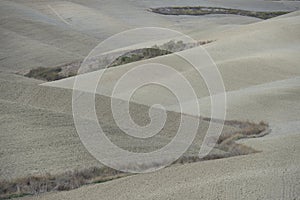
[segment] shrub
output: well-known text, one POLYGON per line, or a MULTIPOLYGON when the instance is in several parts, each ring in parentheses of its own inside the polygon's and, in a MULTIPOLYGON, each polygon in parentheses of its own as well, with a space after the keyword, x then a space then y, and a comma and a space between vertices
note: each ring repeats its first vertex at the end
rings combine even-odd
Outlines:
POLYGON ((62 69, 61 67, 47 68, 39 67, 34 69, 33 69, 28 72, 25 76, 42 80, 49 81, 53 81, 58 80, 64 78, 58 73, 62 71, 62 69))

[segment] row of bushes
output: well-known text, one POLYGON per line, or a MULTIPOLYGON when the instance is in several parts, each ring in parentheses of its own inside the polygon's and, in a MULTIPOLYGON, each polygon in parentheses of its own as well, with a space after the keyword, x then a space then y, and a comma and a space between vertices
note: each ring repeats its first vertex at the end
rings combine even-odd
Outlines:
POLYGON ((182 41, 176 41, 172 40, 168 42, 158 46, 159 45, 154 45, 153 47, 149 48, 145 48, 133 50, 126 53, 120 56, 107 67, 112 67, 142 60, 144 60, 170 54, 176 52, 182 51, 191 48, 201 45, 203 45, 212 42, 212 40, 196 42, 194 43, 185 43, 182 41))
POLYGON ((30 176, 23 178, 17 179, 10 181, 0 181, 0 199, 7 199, 29 195, 33 195, 47 192, 58 191, 63 191, 75 189, 88 184, 105 182, 116 178, 124 176, 125 174, 113 169, 107 167, 99 168, 94 167, 89 169, 69 171, 64 173, 55 175, 47 174, 39 176, 30 176))
POLYGON ((285 14, 289 13, 289 11, 252 11, 237 9, 226 8, 214 7, 204 7, 199 6, 195 7, 168 7, 150 8, 149 11, 160 14, 167 15, 198 15, 219 14, 230 14, 246 16, 259 18, 262 19, 267 19, 279 16, 285 14))

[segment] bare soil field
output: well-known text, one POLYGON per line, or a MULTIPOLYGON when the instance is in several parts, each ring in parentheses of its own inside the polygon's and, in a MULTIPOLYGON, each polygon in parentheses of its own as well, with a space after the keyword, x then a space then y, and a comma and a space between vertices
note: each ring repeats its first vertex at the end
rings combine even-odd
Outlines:
MULTIPOLYGON (((118 199, 295 199, 299 197, 299 167, 300 97, 300 37, 300 20, 300 1, 229 0, 225 2, 220 0, 204 1, 158 1, 121 0, 115 1, 78 0, 62 1, 39 0, 35 1, 19 0, 1 0, 0 5, 0 120, 0 186, 1 198, 13 197, 48 192, 52 193, 25 197, 25 199, 118 199), (106 71, 95 100, 98 119, 111 141, 124 149, 135 152, 149 152, 160 148, 170 142, 177 130, 180 119, 180 112, 178 102, 171 93, 162 88, 150 85, 137 91, 130 100, 130 107, 134 120, 139 124, 149 124, 148 108, 159 101, 167 110, 168 119, 163 130, 150 140, 126 137, 114 121, 110 108, 112 91, 117 80, 125 73, 137 66, 153 62, 165 64, 178 71, 189 80, 196 93, 201 113, 191 110, 186 114, 199 120, 200 124, 194 142, 181 158, 171 166, 156 172, 125 177, 118 172, 109 170, 88 152, 79 139, 74 123, 72 111, 72 89, 76 78, 57 77, 57 72, 66 75, 69 69, 79 64, 98 43, 121 31, 144 26, 169 28, 189 35, 197 41, 214 41, 183 50, 176 54, 197 59, 197 51, 203 47, 215 62, 224 82, 227 97, 226 120, 221 137, 217 139, 217 144, 208 156, 200 160, 197 156, 210 122, 210 95, 203 78, 197 76, 184 60, 173 54, 151 56, 147 59, 139 59, 132 62, 121 62, 106 71), (218 7, 256 12, 275 12, 282 11, 291 13, 265 20, 249 16, 223 14, 219 15, 185 16, 159 15, 146 9, 158 7, 196 7, 218 7), (41 80, 23 76, 35 69, 44 69, 41 80), (66 71, 56 69, 63 65, 66 71), (55 191, 75 189, 62 192, 55 191)), ((171 83, 174 78, 158 74, 154 81, 164 80, 171 83)), ((103 71, 101 69, 90 73, 82 74, 88 80, 103 71)), ((189 105, 195 100, 188 99, 180 104, 189 105)), ((204 62, 201 66, 204 70, 211 66, 204 62)), ((91 119, 83 117, 84 123, 90 123, 91 119)), ((131 91, 129 87, 124 89, 124 93, 131 91)), ((143 78, 146 74, 140 74, 138 78, 143 78)))

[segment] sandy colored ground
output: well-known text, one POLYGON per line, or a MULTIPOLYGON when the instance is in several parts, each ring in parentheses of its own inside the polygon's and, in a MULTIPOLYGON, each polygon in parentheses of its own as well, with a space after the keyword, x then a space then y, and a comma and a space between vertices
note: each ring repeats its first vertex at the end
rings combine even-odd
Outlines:
POLYGON ((225 159, 208 161, 180 166, 173 166, 154 173, 137 175, 101 184, 83 187, 74 191, 55 193, 35 197, 21 198, 24 199, 43 199, 47 200, 58 199, 88 199, 92 200, 101 199, 229 199, 298 199, 300 194, 300 187, 299 180, 300 176, 298 151, 294 151, 299 149, 299 134, 296 132, 286 136, 273 137, 266 139, 254 139, 248 140, 245 143, 263 151, 262 153, 225 159))
MULTIPOLYGON (((236 119, 265 120, 270 122, 273 132, 265 138, 248 140, 241 142, 262 151, 262 153, 240 157, 168 168, 156 173, 135 176, 122 179, 103 184, 85 187, 75 191, 42 196, 35 199, 77 198, 81 199, 85 198, 94 199, 100 198, 115 199, 200 199, 297 199, 299 195, 299 160, 296 155, 300 152, 299 139, 300 124, 299 89, 300 84, 299 73, 299 59, 297 55, 299 51, 299 12, 288 15, 266 21, 248 25, 222 33, 217 41, 205 46, 216 62, 224 80, 228 96, 227 117, 236 119)), ((148 89, 135 97, 134 101, 150 104, 157 99, 150 99, 145 94, 158 93, 159 89, 148 89)), ((107 87, 114 82, 112 77, 118 77, 118 71, 126 71, 126 67, 130 69, 139 63, 125 66, 120 66, 108 73, 107 87)), ((200 87, 198 95, 203 95, 199 100, 203 113, 209 115, 209 99, 200 87)), ((184 71, 182 65, 172 59, 172 55, 161 58, 156 58, 152 60, 164 62, 184 71)), ((65 87, 72 83, 72 79, 50 83, 45 85, 65 87)), ((172 105, 172 100, 165 99, 169 109, 176 109, 176 105, 172 105)), ((193 72, 188 71, 183 73, 192 80, 196 80, 193 76, 193 72)), ((195 49, 191 49, 181 53, 192 54, 195 49)))
MULTIPOLYGON (((299 67, 300 60, 299 55, 300 15, 299 11, 287 15, 264 21, 247 25, 219 33, 212 32, 218 40, 204 46, 209 53, 218 67, 224 82, 228 97, 228 102, 227 113, 228 119, 248 119, 257 121, 264 120, 271 122, 290 121, 298 121, 299 99, 299 78, 300 74, 299 67), (288 98, 288 102, 283 100, 288 98)), ((118 80, 123 74, 137 66, 142 64, 153 63, 161 63, 172 67, 177 70, 189 80, 197 95, 201 110, 203 116, 210 116, 210 103, 209 94, 204 81, 189 64, 176 55, 165 56, 116 67, 106 70, 101 79, 100 86, 97 92, 104 95, 111 96, 113 88, 118 80)), ((147 105, 152 105, 157 102, 161 103, 171 110, 179 111, 178 103, 174 96, 161 87, 153 86, 148 86, 137 91, 132 98, 132 101, 147 105)), ((74 83, 74 78, 69 78, 58 81, 42 84, 46 86, 68 88, 72 88, 74 83)), ((199 47, 177 53, 180 55, 195 55, 196 59, 199 47)), ((159 74, 153 79, 158 82, 162 79, 167 82, 173 82, 172 77, 167 77, 159 74)), ((88 80, 102 71, 81 75, 88 80)), ((204 63, 200 65, 203 70, 211 67, 210 63, 204 63)), ((86 91, 90 86, 91 82, 87 82, 81 86, 86 91)), ((192 103, 188 100, 180 103, 188 105, 192 103)), ((129 85, 127 91, 131 89, 129 85)), ((140 77, 145 76, 141 73, 140 77)))
MULTIPOLYGON (((257 121, 264 120, 271 123, 272 133, 264 138, 239 141, 263 152, 257 154, 170 167, 154 173, 133 176, 105 183, 83 187, 75 191, 48 194, 37 197, 26 197, 26 199, 202 199, 297 199, 300 195, 299 147, 300 117, 300 72, 299 68, 300 34, 300 15, 299 11, 265 21, 254 18, 229 15, 215 15, 198 17, 184 16, 163 16, 145 11, 149 7, 177 5, 182 6, 192 5, 219 6, 253 10, 299 10, 300 1, 272 1, 254 0, 248 1, 232 0, 224 2, 220 0, 206 1, 138 1, 103 1, 89 0, 55 1, 1 0, 0 5, 0 42, 1 46, 0 59, 0 177, 5 179, 48 172, 55 173, 71 169, 100 165, 86 151, 75 134, 71 108, 71 96, 72 78, 47 84, 15 74, 37 67, 51 67, 83 59, 100 41, 118 32, 132 28, 144 26, 157 26, 174 29, 189 34, 199 40, 217 40, 204 46, 216 63, 222 75, 228 96, 227 119, 248 120, 257 121)), ((196 76, 191 70, 187 70, 186 64, 171 55, 150 60, 168 64, 181 71, 191 82, 195 88, 201 108, 201 114, 206 116, 210 115, 208 93, 203 81, 196 76)), ((135 94, 133 101, 144 105, 133 104, 136 111, 163 99, 162 104, 172 111, 177 111, 178 106, 170 94, 155 87, 147 87, 135 94)), ((109 96, 114 82, 126 71, 148 60, 110 69, 104 78, 105 95, 109 96)), ((162 143, 148 144, 150 149, 168 141, 171 135, 159 139, 162 143)), ((116 131, 109 118, 105 120, 105 127, 111 131, 116 131)), ((194 56, 197 49, 190 49, 180 53, 194 56)), ((122 140, 118 144, 129 149, 130 145, 122 140)), ((171 132, 175 127, 170 123, 165 133, 171 132)), ((102 101, 97 105, 104 105, 104 112, 109 108, 102 101)), ((136 115, 142 120, 147 119, 146 115, 136 115)), ((171 77, 156 77, 165 79, 172 82, 171 77)), ((232 130, 229 126, 224 131, 232 130)), ((208 126, 204 122, 203 129, 208 126)))
MULTIPOLYGON (((87 168, 96 166, 100 167, 103 166, 88 153, 81 143, 75 128, 71 110, 71 99, 72 91, 55 88, 48 88, 32 84, 25 85, 25 80, 21 85, 1 80, 1 93, 10 98, 0 100, 1 128, 1 169, 0 174, 2 179, 8 179, 22 177, 29 175, 36 175, 48 173, 54 174, 61 173, 67 170, 87 168), (7 89, 12 87, 15 89, 10 92, 7 89), (52 102, 56 102, 55 106, 52 102)), ((168 119, 162 131, 154 137, 150 139, 141 140, 130 138, 125 136, 115 123, 110 113, 110 98, 101 96, 96 101, 96 105, 100 105, 97 113, 103 129, 107 135, 114 143, 123 148, 137 152, 146 152, 158 149, 170 142, 174 135, 177 131, 180 120, 180 114, 168 112, 168 119)), ((199 151, 199 146, 208 127, 208 122, 201 120, 196 141, 185 154, 195 156, 199 151)), ((148 107, 136 104, 131 104, 131 111, 137 123, 144 123, 149 121, 148 115, 148 107)), ((223 131, 227 133, 240 130, 229 126, 225 126, 223 131)), ((85 119, 87 124, 91 122, 87 119, 85 119)))

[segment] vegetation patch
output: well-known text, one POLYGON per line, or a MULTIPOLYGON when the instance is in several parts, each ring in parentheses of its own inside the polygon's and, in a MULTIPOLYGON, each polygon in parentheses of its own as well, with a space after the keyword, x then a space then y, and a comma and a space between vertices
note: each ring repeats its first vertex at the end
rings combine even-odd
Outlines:
POLYGON ((170 54, 176 52, 182 51, 188 49, 213 42, 212 40, 195 42, 196 43, 185 43, 182 41, 176 41, 172 40, 159 46, 157 45, 152 46, 154 47, 149 48, 145 48, 133 50, 126 53, 122 55, 112 62, 108 67, 112 67, 126 64, 134 62, 148 59, 170 54))
POLYGON ((70 76, 74 76, 77 74, 70 74, 66 75, 62 73, 63 68, 61 67, 45 67, 47 68, 41 67, 39 67, 31 70, 26 74, 24 75, 27 77, 33 78, 46 81, 52 81, 59 80, 65 78, 72 77, 70 76))
POLYGON ((81 61, 77 61, 75 62, 69 63, 61 66, 53 67, 40 67, 32 69, 27 73, 24 75, 27 77, 33 78, 46 81, 53 81, 74 76, 77 74, 77 71, 81 64, 81 61))
POLYGON ((46 68, 40 67, 31 70, 26 74, 24 75, 31 78, 34 78, 47 81, 53 81, 58 80, 62 78, 64 78, 58 74, 62 71, 61 67, 50 68, 46 68))
MULTIPOLYGON (((255 138, 262 137, 270 133, 271 131, 268 124, 262 121, 258 124, 251 122, 247 122, 249 121, 244 122, 233 120, 224 121, 224 125, 236 127, 241 130, 233 133, 228 133, 224 132, 217 138, 211 138, 212 142, 216 143, 214 149, 218 151, 212 151, 205 157, 200 160, 208 160, 215 159, 224 158, 242 155, 245 155, 253 153, 257 153, 258 151, 250 147, 240 144, 236 143, 237 140, 242 139, 255 138)), ((221 123, 221 120, 216 120, 208 118, 203 118, 203 120, 210 121, 217 123, 221 123)))
POLYGON ((288 11, 252 11, 236 9, 227 8, 213 7, 204 7, 198 6, 196 7, 168 7, 150 8, 149 11, 160 14, 167 15, 192 15, 196 16, 212 14, 231 14, 245 16, 254 17, 262 19, 267 19, 279 16, 284 14, 291 13, 288 11))
POLYGON ((0 199, 8 199, 30 195, 34 195, 42 193, 50 192, 55 191, 63 191, 75 189, 81 186, 94 183, 100 183, 124 176, 126 174, 107 167, 103 168, 94 168, 96 167, 82 170, 69 171, 61 174, 53 175, 48 174, 41 176, 31 176, 14 180, 8 181, 0 181, 0 199))
POLYGON ((153 58, 159 56, 166 55, 172 53, 172 52, 165 50, 158 49, 154 48, 142 48, 144 49, 139 49, 126 53, 123 55, 119 57, 111 63, 108 67, 112 67, 121 65, 138 61, 153 58))

